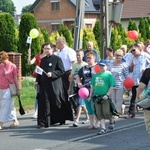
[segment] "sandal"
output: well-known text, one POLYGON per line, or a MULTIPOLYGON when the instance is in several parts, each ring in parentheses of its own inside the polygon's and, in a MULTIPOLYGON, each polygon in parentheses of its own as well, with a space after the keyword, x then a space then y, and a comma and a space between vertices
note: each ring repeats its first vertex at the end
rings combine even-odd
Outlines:
POLYGON ((106 129, 104 129, 102 128, 98 133, 98 135, 106 134, 107 133, 106 129))
POLYGON ((19 126, 19 122, 17 121, 13 122, 10 126, 11 128, 19 126))
POLYGON ((113 123, 109 123, 109 127, 108 128, 109 130, 113 130, 115 125, 115 120, 113 123))

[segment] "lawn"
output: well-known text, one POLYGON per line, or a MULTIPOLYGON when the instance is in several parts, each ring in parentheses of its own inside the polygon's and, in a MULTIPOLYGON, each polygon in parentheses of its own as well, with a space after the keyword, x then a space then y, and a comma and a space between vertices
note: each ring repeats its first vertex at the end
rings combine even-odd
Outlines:
MULTIPOLYGON (((29 110, 34 109, 34 104, 36 95, 36 91, 34 87, 34 79, 30 78, 23 78, 22 84, 22 88, 20 92, 21 96, 21 101, 23 106, 25 110, 29 110)), ((19 98, 15 97, 15 106, 18 111, 18 99, 19 98)))

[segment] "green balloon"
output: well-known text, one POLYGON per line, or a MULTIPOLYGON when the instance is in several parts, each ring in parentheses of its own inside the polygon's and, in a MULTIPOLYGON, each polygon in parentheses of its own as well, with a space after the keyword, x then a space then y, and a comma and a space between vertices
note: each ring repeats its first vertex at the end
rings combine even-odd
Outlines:
POLYGON ((40 32, 36 29, 34 28, 32 29, 31 29, 29 34, 32 39, 33 37, 33 39, 37 37, 38 37, 39 33, 40 32))

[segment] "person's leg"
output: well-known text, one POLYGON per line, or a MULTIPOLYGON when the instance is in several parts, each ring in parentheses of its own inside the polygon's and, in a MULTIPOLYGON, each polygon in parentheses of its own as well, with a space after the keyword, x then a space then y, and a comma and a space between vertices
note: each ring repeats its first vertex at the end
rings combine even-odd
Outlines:
POLYGON ((135 106, 136 92, 137 92, 136 89, 138 86, 134 86, 132 89, 132 96, 130 101, 129 112, 128 110, 129 114, 126 118, 131 118, 135 117, 135 106))
POLYGON ((90 126, 87 128, 92 129, 93 129, 95 125, 95 115, 93 106, 93 102, 91 100, 90 102, 86 99, 84 99, 85 104, 88 112, 90 122, 90 126))
POLYGON ((146 129, 148 133, 149 137, 150 137, 150 110, 148 110, 144 109, 144 116, 146 129))
POLYGON ((89 116, 87 110, 85 106, 82 107, 82 108, 87 119, 89 119, 89 116))
POLYGON ((77 109, 77 112, 76 121, 79 122, 80 117, 82 109, 82 107, 80 105, 77 109))
POLYGON ((116 107, 119 114, 121 113, 121 109, 123 101, 123 95, 124 91, 123 88, 121 89, 117 89, 116 92, 116 107))

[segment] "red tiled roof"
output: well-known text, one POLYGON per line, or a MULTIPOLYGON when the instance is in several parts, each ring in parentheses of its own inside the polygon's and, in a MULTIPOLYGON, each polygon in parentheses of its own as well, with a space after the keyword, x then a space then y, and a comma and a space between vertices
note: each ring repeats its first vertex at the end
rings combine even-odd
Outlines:
POLYGON ((129 18, 137 18, 146 17, 150 17, 150 0, 125 0, 125 3, 124 1, 123 6, 122 19, 129 18))

